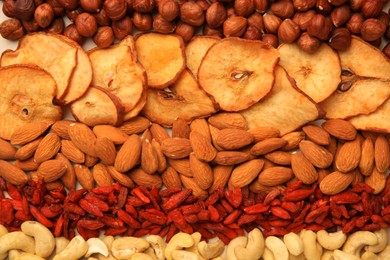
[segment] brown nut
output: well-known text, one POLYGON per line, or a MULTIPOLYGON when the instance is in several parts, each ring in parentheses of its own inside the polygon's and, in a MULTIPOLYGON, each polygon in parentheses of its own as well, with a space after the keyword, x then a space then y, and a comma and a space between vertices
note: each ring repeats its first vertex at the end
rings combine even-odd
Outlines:
POLYGON ((154 6, 154 0, 134 0, 133 3, 133 7, 134 11, 138 12, 147 13, 151 12, 153 10, 154 6))
POLYGON ((203 11, 201 7, 197 4, 193 2, 187 2, 182 5, 181 4, 180 13, 180 17, 182 21, 190 25, 195 26, 201 26, 204 22, 205 19, 203 11))
POLYGON ((286 43, 291 43, 295 41, 300 35, 300 30, 298 25, 290 19, 286 19, 280 24, 277 35, 280 40, 286 43))
POLYGON ((158 14, 154 17, 153 24, 153 30, 157 32, 164 33, 166 34, 174 32, 176 28, 176 24, 173 22, 165 20, 160 14, 158 14))
POLYGON ((329 0, 317 0, 316 3, 315 9, 317 13, 325 15, 331 12, 332 9, 332 5, 327 1, 329 0))
POLYGON ((263 16, 262 15, 256 12, 247 18, 248 26, 253 26, 257 28, 260 32, 260 33, 264 33, 264 32, 263 16))
POLYGON ((275 48, 277 48, 279 44, 279 41, 277 37, 273 34, 263 34, 262 37, 262 41, 269 44, 275 48))
POLYGON ((335 6, 340 6, 346 3, 348 1, 346 0, 328 0, 329 2, 330 3, 335 6))
POLYGON ((105 48, 109 47, 113 43, 115 38, 114 35, 113 30, 112 28, 108 26, 103 26, 105 27, 99 27, 96 33, 93 38, 94 43, 100 48, 105 48))
POLYGON ((35 9, 35 4, 34 0, 14 0, 13 6, 14 14, 15 17, 20 19, 21 20, 29 20, 33 18, 35 9))
POLYGON ((103 7, 106 13, 107 17, 114 21, 117 20, 119 20, 125 16, 127 11, 127 4, 125 0, 106 0, 103 5, 103 7))
POLYGON ((383 49, 382 50, 383 53, 389 58, 390 58, 390 43, 387 43, 383 49))
POLYGON ((349 7, 349 5, 345 4, 341 6, 339 6, 333 9, 330 16, 332 22, 335 27, 338 27, 345 24, 349 19, 351 15, 351 11, 349 7))
POLYGON ((63 16, 65 13, 65 8, 57 1, 59 0, 47 0, 46 3, 48 3, 53 9, 55 16, 63 16))
POLYGON ((41 29, 39 25, 38 24, 35 19, 32 19, 28 21, 21 21, 24 29, 28 32, 30 33, 31 32, 35 32, 40 30, 41 29))
POLYGON ((176 28, 175 33, 180 36, 181 36, 184 42, 188 42, 192 38, 195 33, 195 28, 192 26, 183 22, 179 21, 176 26, 176 28))
POLYGON ((43 28, 45 28, 50 25, 54 17, 54 11, 50 4, 44 3, 43 3, 36 8, 34 14, 34 18, 39 26, 43 28))
POLYGON ((180 9, 179 5, 176 1, 172 0, 164 0, 159 2, 158 9, 159 14, 166 20, 168 21, 172 21, 179 16, 179 13, 180 9))
POLYGON ((100 12, 102 5, 102 0, 80 0, 80 4, 83 9, 91 13, 96 13, 100 12))
POLYGON ((316 14, 314 10, 308 10, 310 11, 302 12, 296 12, 292 20, 298 25, 301 31, 306 31, 308 26, 309 25, 311 20, 316 14))
POLYGON ((384 35, 384 37, 388 40, 390 40, 390 27, 388 27, 384 35))
POLYGON ((389 25, 390 19, 390 15, 382 11, 378 17, 379 20, 387 27, 389 25))
POLYGON ((281 23, 281 19, 273 14, 271 14, 267 13, 263 15, 263 21, 265 29, 267 32, 268 33, 276 34, 281 23))
POLYGON ((229 7, 226 9, 227 17, 228 18, 232 16, 236 16, 235 9, 233 7, 229 7))
POLYGON ((349 4, 351 8, 353 11, 357 11, 360 10, 362 5, 365 0, 349 0, 349 4))
POLYGON ((127 7, 127 15, 132 16, 134 12, 133 3, 135 0, 125 0, 127 7))
POLYGON ((69 24, 64 30, 64 35, 81 45, 84 42, 85 38, 79 34, 79 33, 76 28, 75 24, 69 24))
POLYGON ((297 43, 300 49, 308 53, 315 53, 320 46, 321 42, 316 38, 311 36, 306 32, 303 32, 299 38, 298 37, 297 43))
POLYGON ((377 17, 381 12, 383 8, 383 5, 382 0, 366 0, 362 3, 361 10, 361 11, 364 17, 369 18, 377 17))
POLYGON ((265 12, 267 9, 269 4, 269 0, 252 0, 254 1, 255 11, 259 13, 265 13, 265 12))
POLYGON ((351 33, 356 34, 360 34, 362 25, 363 25, 364 20, 363 16, 359 13, 354 13, 350 18, 346 25, 346 26, 351 33))
POLYGON ((58 0, 58 1, 64 8, 68 10, 72 10, 76 9, 79 5, 79 1, 77 0, 58 0))
POLYGON ((121 40, 132 33, 133 29, 133 24, 130 17, 128 16, 126 16, 120 20, 112 22, 112 28, 114 36, 118 39, 121 40))
POLYGON ((294 8, 298 11, 306 11, 314 7, 316 3, 316 0, 293 0, 293 4, 294 8))
POLYGON ((76 27, 79 34, 85 37, 90 37, 94 35, 96 33, 97 29, 97 23, 95 17, 88 13, 82 13, 77 16, 75 22, 76 27))
POLYGON ((24 31, 22 25, 19 20, 14 18, 9 18, 11 19, 4 20, 0 25, 0 33, 2 37, 8 40, 17 40, 21 38, 24 34, 24 31))
POLYGON ((2 10, 5 16, 6 15, 8 17, 14 17, 15 13, 14 8, 14 1, 12 0, 5 0, 2 7, 2 10))
POLYGON ((85 12, 85 10, 80 7, 81 8, 79 8, 72 10, 68 10, 66 13, 66 15, 70 21, 74 22, 75 21, 77 16, 80 14, 85 12))
POLYGON ((361 36, 364 40, 369 41, 374 41, 380 38, 386 31, 386 26, 378 19, 372 18, 366 19, 363 23, 361 30, 361 36))
POLYGON ((225 36, 226 37, 242 37, 244 34, 246 30, 247 24, 247 19, 241 16, 233 16, 227 19, 226 19, 223 25, 223 33, 225 36))
POLYGON ((271 5, 270 10, 271 8, 272 13, 281 18, 284 19, 293 17, 295 10, 293 5, 291 1, 289 0, 283 0, 281 1, 275 2, 271 5))
POLYGON ((51 24, 43 30, 46 32, 59 34, 63 34, 63 33, 65 26, 64 19, 63 21, 62 17, 57 17, 59 18, 55 18, 51 24))
POLYGON ((133 16, 133 23, 135 28, 141 31, 147 31, 152 29, 152 25, 153 21, 152 22, 152 17, 150 14, 135 12, 133 16))
POLYGON ((195 3, 197 4, 201 7, 203 11, 207 11, 207 10, 210 6, 210 5, 207 0, 196 0, 195 3))
POLYGON ((340 51, 344 51, 350 47, 352 37, 350 31, 346 28, 338 28, 334 30, 333 29, 331 36, 331 37, 329 40, 329 45, 334 49, 340 51))
POLYGON ((243 37, 244 39, 253 40, 260 40, 261 38, 261 34, 260 30, 256 27, 252 25, 248 25, 244 35, 243 37))
POLYGON ((210 28, 206 23, 203 28, 203 35, 213 36, 220 37, 222 38, 223 36, 223 29, 222 27, 216 28, 210 28))
POLYGON ((253 13, 255 10, 255 6, 253 0, 235 0, 234 3, 234 7, 236 15, 246 17, 253 13))
POLYGON ((106 15, 106 11, 103 9, 101 9, 99 13, 96 13, 92 15, 95 17, 96 21, 99 26, 109 26, 111 23, 111 19, 106 15))
POLYGON ((214 3, 210 5, 210 6, 206 12, 206 21, 209 27, 212 28, 217 28, 222 26, 227 17, 227 12, 224 6, 219 2, 214 2, 214 3))
POLYGON ((308 23, 307 31, 310 35, 318 38, 321 40, 325 40, 329 39, 331 31, 332 31, 332 23, 331 21, 320 14, 316 14, 311 20, 309 24, 308 23))
POLYGON ((367 41, 368 43, 376 47, 377 48, 379 48, 382 43, 382 38, 378 38, 377 40, 371 41, 367 41))

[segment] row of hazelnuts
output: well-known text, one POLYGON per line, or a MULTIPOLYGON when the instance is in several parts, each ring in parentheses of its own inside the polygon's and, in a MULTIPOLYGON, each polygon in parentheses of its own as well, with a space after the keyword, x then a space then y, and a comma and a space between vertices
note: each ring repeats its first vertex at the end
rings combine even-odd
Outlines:
MULTIPOLYGON (((140 31, 156 31, 162 33, 175 33, 181 36, 185 42, 189 41, 198 31, 202 31, 204 35, 213 35, 223 37, 240 37, 248 39, 260 39, 267 42, 276 47, 281 42, 291 43, 297 41, 298 45, 306 52, 312 53, 317 50, 321 42, 328 42, 334 49, 341 50, 348 48, 352 34, 359 35, 365 40, 378 47, 381 45, 382 36, 390 40, 390 31, 389 24, 390 10, 384 11, 384 7, 389 0, 206 0, 197 0, 193 1, 181 0, 45 0, 5 0, 2 7, 4 14, 12 18, 3 22, 0 27, 0 32, 3 37, 10 40, 16 40, 20 38, 27 32, 42 30, 63 34, 82 44, 85 38, 92 37, 97 46, 103 48, 110 46, 116 38, 119 40, 132 33, 134 28, 140 31), (65 14, 73 23, 65 27, 63 18, 65 14)), ((390 57, 390 46, 388 43, 382 51, 390 57)))

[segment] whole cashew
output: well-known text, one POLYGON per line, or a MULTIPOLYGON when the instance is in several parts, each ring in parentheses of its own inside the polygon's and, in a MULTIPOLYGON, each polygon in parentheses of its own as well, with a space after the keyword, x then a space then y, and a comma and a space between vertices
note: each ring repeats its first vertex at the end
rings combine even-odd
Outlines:
POLYGON ((388 245, 383 251, 378 254, 380 260, 383 260, 390 259, 390 245, 388 245))
POLYGON ((198 255, 197 257, 196 253, 191 252, 184 250, 174 250, 171 252, 172 258, 174 260, 198 260, 198 255))
POLYGON ((185 250, 191 252, 192 252, 196 254, 198 256, 198 260, 207 260, 199 253, 198 249, 198 245, 202 237, 202 236, 199 232, 195 232, 191 234, 191 235, 194 240, 194 244, 190 247, 185 250))
POLYGON ((335 250, 341 248, 347 238, 346 234, 344 234, 341 230, 336 232, 330 233, 329 233, 325 230, 321 230, 317 232, 317 240, 320 245, 324 248, 330 250, 335 250))
POLYGON ((346 253, 347 253, 360 257, 360 252, 363 247, 367 245, 374 245, 378 243, 378 239, 377 235, 369 231, 358 231, 356 232, 351 234, 346 241, 344 245, 342 251, 346 253))
POLYGON ((113 236, 104 236, 102 239, 102 240, 107 247, 109 252, 109 253, 107 257, 102 255, 98 255, 98 259, 101 260, 115 260, 111 253, 112 244, 115 239, 113 236))
POLYGON ((153 249, 157 259, 159 260, 163 260, 165 259, 164 254, 166 246, 164 239, 157 235, 150 235, 146 237, 146 239, 149 243, 150 245, 153 249))
POLYGON ((262 232, 257 228, 256 228, 249 232, 248 237, 247 245, 245 247, 237 246, 234 251, 237 258, 241 260, 252 259, 259 259, 262 255, 264 251, 264 238, 262 232))
POLYGON ((112 248, 111 248, 113 256, 118 259, 126 259, 131 258, 132 255, 136 253, 140 253, 144 251, 149 247, 149 243, 144 239, 143 238, 131 237, 121 237, 116 239, 115 239, 113 243, 112 244, 112 248))
POLYGON ((67 238, 63 237, 56 237, 55 240, 55 253, 58 254, 64 250, 68 245, 70 242, 67 238))
MULTIPOLYGON (((172 252, 175 250, 179 250, 184 248, 188 248, 194 245, 194 240, 192 236, 188 234, 181 232, 176 234, 171 238, 171 239, 167 245, 164 253, 167 260, 171 260, 173 259, 172 252)), ((196 256, 195 252, 193 254, 196 256)))
POLYGON ((289 255, 289 260, 304 260, 306 259, 303 253, 297 256, 290 254, 289 255))
MULTIPOLYGON (((0 237, 1 237, 6 234, 8 233, 8 231, 4 226, 0 224, 0 237)), ((0 254, 0 259, 5 259, 7 257, 7 253, 3 253, 5 254, 0 254)))
POLYGON ((204 241, 199 242, 199 243, 197 247, 199 252, 201 256, 207 259, 209 259, 217 257, 222 254, 225 248, 225 246, 223 242, 220 240, 218 240, 212 243, 208 243, 204 241))
POLYGON ((301 238, 303 242, 304 246, 304 254, 307 259, 319 260, 321 258, 323 249, 322 248, 316 241, 317 235, 316 237, 316 233, 310 230, 302 230, 301 234, 301 238))
POLYGON ((333 251, 325 250, 326 251, 322 254, 321 259, 322 260, 334 260, 333 253, 333 251))
POLYGON ((291 255, 298 256, 302 254, 303 252, 303 248, 304 248, 302 240, 298 235, 292 232, 288 233, 289 234, 284 235, 283 240, 288 250, 291 255))
POLYGON ((54 256, 53 260, 63 260, 78 259, 84 256, 88 249, 88 246, 85 240, 79 235, 73 238, 69 243, 65 249, 58 254, 54 256))
POLYGON ((247 243, 247 238, 244 236, 239 236, 230 241, 227 247, 226 256, 227 254, 227 260, 238 260, 238 259, 235 254, 235 248, 239 246, 241 247, 245 247, 247 243))
POLYGON ((264 260, 275 260, 275 258, 272 252, 273 251, 271 251, 266 247, 264 250, 264 252, 262 258, 264 260))
POLYGON ((388 241, 388 233, 386 229, 382 229, 374 232, 378 239, 378 243, 374 245, 366 246, 365 249, 367 251, 374 252, 372 253, 377 253, 383 251, 387 245, 388 241))
MULTIPOLYGON (((43 258, 37 255, 24 252, 20 253, 19 251, 18 253, 13 256, 14 257, 9 256, 9 260, 45 260, 45 258, 43 258)), ((14 251, 18 251, 16 250, 11 250, 14 251)))
POLYGON ((355 256, 357 255, 351 254, 340 250, 336 250, 333 252, 333 256, 335 260, 360 260, 360 257, 355 256))
POLYGON ((89 257, 93 254, 98 253, 106 257, 110 254, 106 245, 101 239, 97 238, 90 238, 87 240, 88 248, 88 249, 85 255, 85 257, 89 257))
POLYGON ((35 241, 35 254, 44 258, 45 258, 51 255, 51 254, 54 250, 55 246, 55 242, 54 237, 51 231, 46 227, 40 223, 36 221, 24 221, 21 226, 21 230, 27 235, 34 237, 35 241))
POLYGON ((154 260, 158 260, 155 253, 154 249, 151 247, 150 247, 146 249, 143 253, 148 255, 149 256, 154 260))
POLYGON ((379 260, 379 256, 378 256, 374 253, 370 251, 366 251, 366 253, 365 251, 361 257, 362 260, 379 260))
POLYGON ((143 253, 141 253, 137 252, 139 253, 135 253, 131 256, 130 260, 153 260, 153 258, 147 254, 143 253))
POLYGON ((13 249, 17 249, 33 254, 35 253, 35 242, 33 238, 20 231, 18 231, 14 232, 8 233, 0 237, 0 255, 8 254, 7 253, 8 251, 13 249))
POLYGON ((277 237, 273 236, 270 236, 265 239, 265 246, 272 252, 275 259, 280 260, 288 260, 289 258, 289 254, 287 248, 283 242, 282 240, 277 237))

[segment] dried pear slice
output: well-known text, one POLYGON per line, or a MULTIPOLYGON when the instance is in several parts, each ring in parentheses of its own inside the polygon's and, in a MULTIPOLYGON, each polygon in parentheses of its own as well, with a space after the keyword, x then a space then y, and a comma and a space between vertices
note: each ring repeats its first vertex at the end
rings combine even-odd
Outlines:
POLYGON ((347 118, 358 115, 366 115, 375 112, 377 108, 383 104, 390 96, 390 61, 381 51, 360 39, 353 36, 350 48, 345 51, 339 52, 342 68, 342 81, 339 86, 338 90, 320 104, 321 108, 327 112, 326 118, 347 118))
POLYGON ((279 59, 279 54, 273 47, 260 41, 255 41, 236 38, 226 38, 210 47, 203 59, 199 68, 198 75, 198 79, 201 86, 207 93, 213 96, 222 110, 229 111, 239 111, 248 108, 260 100, 271 91, 274 81, 274 69, 279 59))
POLYGON ((54 105, 53 101, 56 91, 56 83, 53 77, 46 71, 34 65, 12 65, 0 68, 0 137, 4 139, 9 140, 16 129, 28 123, 33 122, 51 120, 53 121, 62 119, 62 111, 61 107, 54 105))
POLYGON ((142 34, 135 40, 136 52, 137 52, 139 61, 146 70, 148 85, 150 88, 163 89, 176 81, 185 67, 186 63, 184 49, 184 43, 181 37, 174 35, 170 35, 155 33, 145 33, 147 34, 142 34))
POLYGON ((146 103, 147 99, 147 91, 144 91, 142 94, 142 95, 138 102, 133 109, 126 113, 124 116, 123 120, 126 121, 131 119, 139 115, 142 110, 144 107, 146 103))
POLYGON ((18 48, 14 51, 8 50, 3 53, 1 57, 0 66, 5 66, 15 64, 34 64, 44 69, 50 73, 55 80, 57 85, 56 99, 61 100, 66 93, 74 70, 76 66, 76 57, 78 49, 70 44, 57 34, 39 32, 26 35, 19 42, 18 48))
POLYGON ((282 44, 278 49, 280 56, 280 64, 295 81, 298 88, 310 97, 316 102, 321 102, 332 94, 337 88, 340 82, 341 66, 339 57, 336 52, 327 44, 323 43, 314 54, 310 54, 301 50, 295 42, 291 44, 282 44))
POLYGON ((294 81, 288 76, 286 72, 281 66, 277 66, 275 70, 275 83, 272 90, 267 97, 248 109, 240 112, 245 118, 247 120, 249 129, 260 127, 273 127, 279 129, 281 135, 291 132, 305 124, 318 118, 319 116, 319 112, 316 103, 296 88, 294 81))
POLYGON ((187 121, 191 121, 195 118, 204 117, 212 114, 216 112, 216 106, 212 100, 199 86, 192 73, 188 70, 184 70, 175 84, 163 90, 148 89, 147 101, 143 111, 146 116, 152 121, 167 127, 171 127, 175 119, 179 117, 187 121))
POLYGON ((88 90, 85 95, 76 101, 71 104, 71 110, 72 114, 76 120, 90 126, 100 125, 101 124, 118 125, 122 123, 123 115, 123 107, 119 99, 114 95, 105 89, 97 86, 91 86, 88 90))

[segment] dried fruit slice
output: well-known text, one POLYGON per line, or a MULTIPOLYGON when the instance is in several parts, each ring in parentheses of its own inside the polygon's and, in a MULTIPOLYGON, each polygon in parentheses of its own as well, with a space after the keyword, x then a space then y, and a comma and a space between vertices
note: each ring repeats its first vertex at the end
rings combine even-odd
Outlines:
POLYGON ((226 38, 210 47, 203 59, 198 72, 198 79, 201 86, 205 91, 214 97, 222 110, 229 111, 239 111, 248 108, 260 100, 271 91, 274 81, 274 70, 279 58, 278 52, 271 46, 260 41, 254 41, 236 38, 226 38))
POLYGON ((54 105, 53 101, 56 91, 56 83, 52 76, 44 70, 36 66, 30 65, 11 65, 0 69, 0 137, 9 140, 16 129, 28 123, 32 122, 48 120, 59 120, 62 116, 62 111, 61 107, 54 105))
POLYGON ((143 109, 145 105, 147 100, 148 93, 147 91, 143 91, 141 97, 133 109, 132 108, 129 112, 125 113, 123 120, 126 121, 131 119, 139 115, 142 110, 143 109))
POLYGON ((310 54, 301 50, 295 42, 291 44, 282 44, 278 49, 280 56, 280 63, 279 63, 296 82, 297 87, 310 97, 316 102, 320 102, 330 96, 337 88, 340 82, 340 77, 341 69, 340 60, 336 52, 331 47, 326 44, 322 44, 314 54, 310 54))
POLYGON ((318 118, 319 114, 319 111, 316 104, 309 98, 298 90, 295 86, 292 79, 288 77, 286 71, 278 65, 275 70, 275 83, 273 88, 267 98, 259 102, 248 109, 241 112, 247 121, 249 129, 253 129, 259 127, 273 127, 280 130, 280 135, 284 135, 296 129, 305 124, 318 118))
POLYGON ((190 121, 195 118, 207 116, 216 112, 216 107, 212 100, 207 95, 199 86, 193 75, 188 70, 184 70, 175 84, 163 90, 148 89, 148 94, 147 101, 143 111, 146 116, 152 121, 168 127, 171 127, 175 119, 179 117, 186 121, 190 121))
POLYGON ((88 90, 84 96, 71 104, 71 110, 72 114, 76 120, 90 126, 93 126, 101 124, 117 125, 122 122, 123 114, 123 108, 119 99, 114 95, 105 89, 95 86, 91 86, 88 90))
POLYGON ((20 40, 18 47, 15 51, 8 50, 3 53, 1 57, 1 66, 5 66, 15 64, 34 64, 48 71, 55 80, 57 85, 56 97, 59 101, 66 94, 68 86, 77 63, 76 59, 77 51, 78 49, 70 44, 57 34, 39 32, 39 33, 28 34, 20 40))
POLYGON ((357 115, 366 115, 372 113, 390 97, 390 60, 386 58, 381 51, 357 37, 353 37, 350 48, 343 52, 339 52, 342 68, 342 80, 337 91, 319 105, 327 112, 326 118, 346 118, 357 115))
POLYGON ((149 87, 157 89, 163 89, 177 80, 184 69, 186 65, 183 40, 179 36, 154 33, 147 33, 139 36, 136 40, 135 45, 139 61, 145 69, 147 74, 148 84, 149 87))
POLYGON ((203 58, 210 47, 221 40, 219 37, 207 36, 197 36, 193 38, 190 41, 187 45, 185 49, 187 68, 192 72, 195 77, 196 79, 199 67, 203 58))

